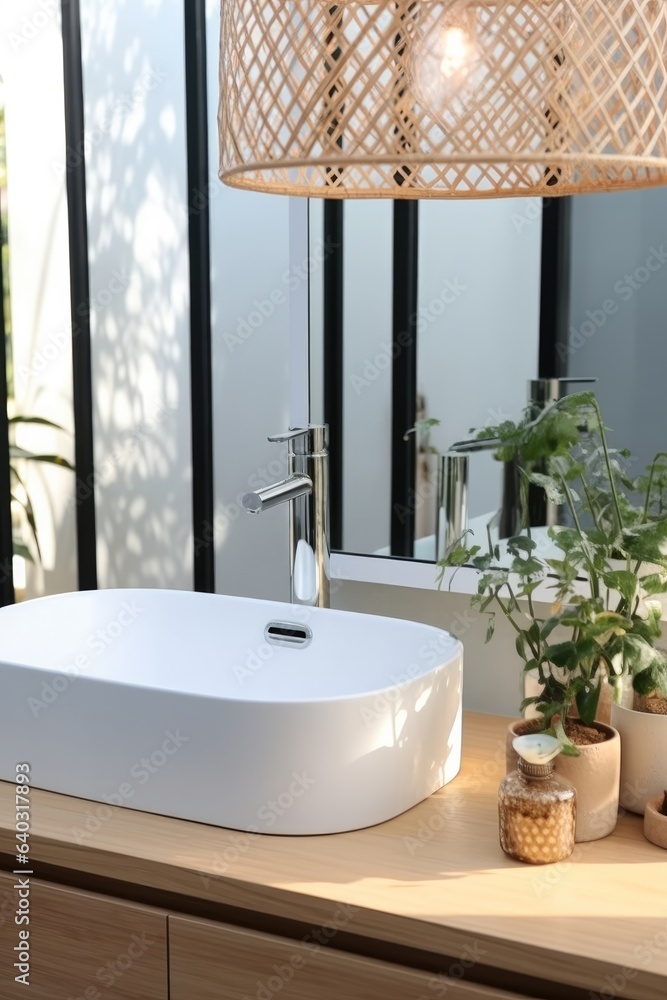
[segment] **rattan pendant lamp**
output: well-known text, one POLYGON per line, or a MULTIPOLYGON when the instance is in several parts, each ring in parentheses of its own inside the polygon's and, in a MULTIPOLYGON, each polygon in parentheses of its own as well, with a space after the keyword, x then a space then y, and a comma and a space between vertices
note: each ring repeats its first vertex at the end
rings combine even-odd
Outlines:
POLYGON ((222 0, 219 127, 221 180, 234 187, 310 197, 465 198, 538 195, 549 196, 667 184, 667 1, 661 0, 369 0, 222 0))

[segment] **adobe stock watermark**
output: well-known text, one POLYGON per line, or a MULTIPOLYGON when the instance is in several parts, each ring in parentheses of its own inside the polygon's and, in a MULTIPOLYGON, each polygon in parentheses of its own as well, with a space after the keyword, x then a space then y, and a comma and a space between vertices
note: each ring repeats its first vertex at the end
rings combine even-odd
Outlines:
POLYGON ((438 296, 434 297, 427 306, 423 306, 409 318, 409 329, 399 333, 394 341, 381 343, 379 352, 372 358, 368 358, 364 361, 361 374, 351 374, 349 378, 356 395, 378 380, 382 373, 390 369, 393 361, 397 360, 405 349, 413 345, 415 333, 422 333, 442 315, 447 307, 455 303, 468 287, 457 278, 446 280, 438 296))
POLYGON ((427 818, 422 816, 412 836, 404 836, 403 841, 407 852, 412 858, 436 837, 455 816, 465 803, 467 795, 477 793, 489 779, 499 779, 505 775, 506 759, 505 743, 499 741, 494 755, 490 757, 472 773, 459 776, 456 785, 443 797, 427 800, 434 805, 427 818))
POLYGON ((138 787, 145 785, 152 777, 164 768, 172 757, 180 751, 182 747, 190 741, 190 737, 182 734, 179 728, 175 731, 167 730, 164 734, 164 738, 160 746, 147 755, 134 762, 129 769, 129 780, 123 781, 115 791, 101 795, 105 805, 99 804, 94 811, 86 809, 84 814, 86 818, 82 826, 73 826, 70 831, 79 846, 95 835, 113 814, 111 806, 123 806, 134 798, 138 787))
MULTIPOLYGON (((589 1000, 614 1000, 614 998, 622 996, 639 974, 639 970, 630 966, 625 966, 619 972, 604 978, 604 983, 598 991, 588 991, 589 1000)), ((656 956, 663 954, 667 948, 667 924, 652 936, 643 939, 633 950, 633 956, 640 965, 645 969, 649 968, 656 956)))
POLYGON ((553 203, 553 199, 530 198, 524 210, 520 212, 516 211, 512 212, 510 217, 513 226, 517 233, 521 234, 526 228, 532 227, 534 223, 542 219, 544 211, 553 203))
POLYGON ((421 995, 417 1000, 436 1000, 447 995, 451 987, 455 988, 472 968, 483 961, 484 956, 488 954, 488 949, 484 948, 479 940, 474 940, 471 944, 464 947, 457 961, 453 962, 444 973, 440 973, 429 979, 428 984, 429 993, 421 995))
MULTIPOLYGON (((66 329, 54 332, 49 334, 46 343, 33 353, 29 364, 18 364, 16 371, 24 387, 30 380, 31 376, 42 374, 64 351, 71 352, 72 340, 82 332, 79 326, 75 325, 66 329)), ((76 315, 82 319, 93 313, 101 313, 106 310, 113 300, 129 288, 133 279, 132 273, 124 268, 113 270, 107 284, 88 300, 79 304, 76 309, 76 315)))
POLYGON ((15 30, 9 32, 7 36, 10 45, 15 53, 20 51, 40 34, 43 29, 52 24, 59 21, 61 9, 61 0, 40 0, 37 9, 30 15, 24 16, 15 30))
POLYGON ((281 287, 274 288, 264 298, 253 300, 251 310, 244 316, 237 316, 237 324, 233 332, 223 331, 223 340, 230 354, 250 339, 276 311, 286 305, 290 295, 297 291, 320 266, 339 248, 340 244, 333 241, 331 237, 327 237, 326 242, 319 240, 312 252, 298 264, 294 264, 281 275, 281 287))
POLYGON ((435 484, 428 479, 420 481, 416 489, 410 488, 407 495, 407 504, 395 503, 393 506, 393 511, 399 523, 404 524, 412 514, 418 512, 425 506, 429 506, 435 498, 437 494, 437 489, 435 484))
POLYGON ((86 638, 82 649, 75 657, 48 681, 43 682, 39 691, 39 696, 28 696, 27 704, 34 718, 38 718, 40 714, 56 702, 82 674, 89 670, 96 660, 107 652, 138 619, 145 610, 134 601, 123 602, 113 619, 97 629, 86 638))
POLYGON ((256 989, 252 996, 247 993, 243 1000, 273 1000, 295 976, 300 971, 307 965, 310 956, 317 954, 322 948, 329 945, 333 938, 350 923, 359 911, 359 906, 340 903, 334 912, 331 919, 310 930, 300 941, 304 947, 295 952, 284 962, 274 964, 268 977, 256 981, 256 989))
POLYGON ((221 535, 242 516, 248 516, 247 512, 243 507, 242 501, 243 497, 248 491, 261 489, 285 478, 287 468, 288 448, 286 444, 279 452, 266 466, 257 468, 248 478, 246 488, 239 492, 231 503, 226 504, 221 502, 216 507, 213 522, 205 521, 194 538, 194 548, 195 558, 203 551, 215 543, 216 534, 221 535))
MULTIPOLYGON (((258 823, 249 825, 244 832, 231 834, 228 846, 221 852, 216 852, 213 857, 213 877, 225 875, 251 848, 253 844, 261 835, 270 831, 281 817, 316 783, 314 778, 305 770, 300 773, 294 772, 287 787, 274 798, 269 799, 260 806, 256 812, 258 823)), ((202 874, 202 881, 205 888, 211 885, 211 877, 202 874)))
POLYGON ((605 327, 610 317, 618 313, 623 303, 628 303, 651 279, 654 274, 661 271, 667 261, 667 253, 663 244, 658 248, 650 247, 644 264, 638 267, 631 273, 627 273, 616 281, 613 286, 614 297, 610 296, 600 303, 597 308, 586 310, 585 319, 578 326, 570 325, 567 343, 557 345, 557 351, 561 360, 564 360, 576 352, 589 340, 605 327))
POLYGON ((96 487, 107 485, 112 482, 119 469, 138 446, 148 440, 164 422, 178 411, 178 406, 157 400, 150 409, 146 417, 123 435, 122 442, 108 457, 95 464, 94 471, 84 478, 77 476, 74 493, 67 498, 68 506, 78 505, 87 500, 93 493, 96 487))
MULTIPOLYGON (((537 895, 541 895, 560 883, 567 874, 572 871, 573 865, 582 860, 595 846, 598 840, 592 839, 587 841, 575 843, 574 849, 568 858, 563 861, 544 867, 531 881, 533 890, 537 895)), ((621 796, 624 801, 632 803, 641 811, 642 805, 648 792, 648 788, 638 780, 634 783, 625 782, 621 790, 621 796)), ((599 831, 599 837, 604 837, 608 834, 609 813, 604 811, 597 816, 591 818, 590 823, 592 832, 599 831)), ((618 819, 624 817, 629 811, 621 806, 618 810, 618 819)))
POLYGON ((164 70, 151 68, 145 71, 131 89, 114 101, 111 110, 99 124, 85 131, 83 138, 75 147, 67 146, 64 160, 53 161, 52 168, 56 177, 63 177, 67 172, 77 168, 111 130, 118 120, 127 116, 144 103, 149 94, 162 84, 169 76, 164 70))
MULTIPOLYGON (((451 641, 449 635, 443 633, 436 635, 420 647, 417 653, 418 659, 409 664, 404 671, 394 673, 390 676, 391 684, 385 691, 376 695, 370 705, 360 705, 359 712, 366 726, 371 726, 387 712, 395 710, 409 682, 424 674, 427 668, 436 667, 443 662, 443 657, 451 655, 451 641)), ((463 614, 456 612, 447 626, 447 632, 459 638, 480 620, 467 611, 463 614)))
MULTIPOLYGON (((152 946, 156 943, 154 939, 149 938, 147 932, 140 934, 131 934, 127 947, 119 954, 97 969, 95 975, 95 981, 107 991, 116 985, 135 964, 143 958, 152 946)), ((83 992, 68 998, 68 1000, 100 1000, 108 994, 101 992, 97 985, 91 983, 83 992)))

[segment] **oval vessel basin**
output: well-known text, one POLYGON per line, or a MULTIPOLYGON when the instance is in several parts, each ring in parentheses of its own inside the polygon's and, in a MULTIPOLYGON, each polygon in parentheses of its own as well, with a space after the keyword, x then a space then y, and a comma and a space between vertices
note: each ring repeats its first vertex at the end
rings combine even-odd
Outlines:
POLYGON ((232 597, 157 590, 109 590, 75 593, 30 601, 0 610, 0 778, 14 780, 17 762, 29 762, 33 786, 92 800, 257 833, 290 834, 330 834, 381 823, 414 806, 455 776, 460 766, 461 730, 462 646, 445 631, 408 621, 232 597))

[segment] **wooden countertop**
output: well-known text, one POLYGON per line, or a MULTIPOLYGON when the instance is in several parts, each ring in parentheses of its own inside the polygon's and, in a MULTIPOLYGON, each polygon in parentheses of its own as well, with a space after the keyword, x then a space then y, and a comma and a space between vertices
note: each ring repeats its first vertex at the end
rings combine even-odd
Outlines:
MULTIPOLYGON (((115 807, 83 846, 77 844, 75 828, 83 828, 88 813, 97 813, 98 804, 36 790, 32 794, 31 852, 38 876, 40 862, 171 892, 318 926, 332 917, 342 903, 356 908, 346 930, 360 936, 449 956, 460 956, 473 938, 486 965, 601 992, 605 989, 640 1000, 663 1000, 667 992, 667 853, 644 840, 641 817, 623 816, 611 838, 577 846, 572 859, 557 866, 526 866, 505 857, 498 844, 497 787, 504 774, 505 718, 466 713, 464 720, 463 766, 459 777, 427 801, 385 825, 349 834, 303 838, 252 836, 115 807)), ((14 855, 13 786, 0 782, 0 853, 14 855)))

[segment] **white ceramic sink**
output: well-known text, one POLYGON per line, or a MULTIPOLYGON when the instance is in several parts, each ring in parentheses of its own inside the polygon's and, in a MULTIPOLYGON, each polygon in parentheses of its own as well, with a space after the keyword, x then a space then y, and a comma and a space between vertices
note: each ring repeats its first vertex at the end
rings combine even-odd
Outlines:
MULTIPOLYGON (((170 591, 112 590, 69 594, 32 601, 0 610, 0 778, 13 780, 17 762, 30 762, 33 786, 93 800, 258 833, 311 834, 342 832, 383 822, 420 802, 456 775, 460 766, 462 669, 462 645, 445 631, 407 621, 238 598, 170 591), (275 645, 265 637, 265 626, 275 621, 294 623, 294 646, 275 645)), ((102 805, 90 822, 91 829, 108 814, 102 805)))

